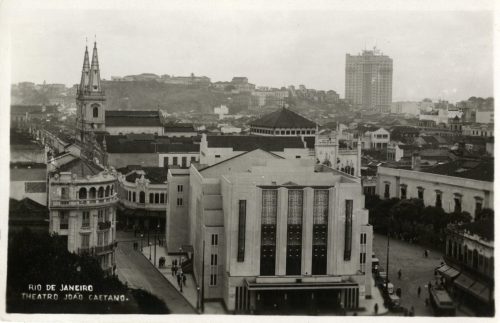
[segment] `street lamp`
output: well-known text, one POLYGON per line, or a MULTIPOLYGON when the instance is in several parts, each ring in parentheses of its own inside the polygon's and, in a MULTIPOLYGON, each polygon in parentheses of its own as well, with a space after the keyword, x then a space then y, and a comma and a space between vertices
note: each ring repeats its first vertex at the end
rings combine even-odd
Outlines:
POLYGON ((144 237, 143 233, 140 234, 141 242, 141 253, 143 250, 143 235, 144 237))
POLYGON ((198 285, 196 289, 197 291, 197 308, 199 311, 200 307, 200 288, 198 285))
POLYGON ((182 254, 183 250, 181 246, 179 249, 179 267, 182 268, 182 261, 181 263, 182 259, 182 254))
POLYGON ((152 245, 150 241, 149 243, 149 259, 151 262, 151 249, 152 245))

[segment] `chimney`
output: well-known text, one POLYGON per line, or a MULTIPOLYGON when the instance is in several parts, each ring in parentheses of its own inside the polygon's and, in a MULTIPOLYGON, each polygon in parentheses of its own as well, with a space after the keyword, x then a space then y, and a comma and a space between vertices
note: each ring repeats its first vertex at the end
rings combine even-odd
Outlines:
POLYGON ((421 167, 420 166, 421 161, 421 157, 418 152, 414 152, 412 155, 412 159, 411 168, 412 170, 419 171, 421 167))

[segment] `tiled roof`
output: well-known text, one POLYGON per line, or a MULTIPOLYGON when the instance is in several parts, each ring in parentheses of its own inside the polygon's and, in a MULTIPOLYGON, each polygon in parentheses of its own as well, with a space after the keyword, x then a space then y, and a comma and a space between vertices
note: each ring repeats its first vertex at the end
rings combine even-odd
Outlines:
POLYGON ((165 132, 195 132, 196 130, 194 128, 193 124, 189 123, 167 123, 164 128, 165 132))
POLYGON ((207 136, 208 147, 227 148, 233 148, 234 151, 251 151, 259 148, 266 151, 282 151, 286 148, 304 148, 304 144, 300 137, 290 137, 268 136, 253 136, 207 136))
POLYGON ((160 153, 164 153, 183 152, 198 152, 200 151, 199 144, 187 143, 172 143, 168 144, 157 144, 157 151, 160 153))
POLYGON ((259 127, 278 128, 316 128, 316 123, 286 108, 282 108, 278 110, 264 116, 250 123, 251 126, 259 127))
POLYGON ((163 137, 155 137, 149 141, 147 137, 132 137, 128 136, 106 136, 106 147, 108 153, 161 153, 184 152, 199 152, 199 144, 195 144, 191 138, 178 138, 174 139, 163 137))
POLYGON ((494 165, 493 160, 472 161, 466 160, 461 159, 444 164, 435 166, 428 168, 423 169, 424 172, 457 177, 483 181, 493 182, 494 178, 494 165))
POLYGON ((162 125, 160 116, 160 112, 156 111, 105 111, 105 123, 107 127, 125 127, 129 126, 134 127, 161 127, 162 125))
POLYGON ((144 177, 149 180, 151 184, 164 184, 167 180, 167 168, 159 167, 145 167, 138 165, 129 165, 119 169, 117 171, 123 174, 128 174, 125 179, 129 182, 134 183, 136 179, 141 178, 142 175, 137 173, 136 170, 141 170, 145 173, 144 177))
POLYGON ((81 178, 85 178, 87 175, 91 175, 91 176, 99 174, 103 169, 103 168, 91 162, 81 158, 75 158, 69 162, 62 165, 58 166, 58 171, 63 172, 70 172, 76 175, 81 178))

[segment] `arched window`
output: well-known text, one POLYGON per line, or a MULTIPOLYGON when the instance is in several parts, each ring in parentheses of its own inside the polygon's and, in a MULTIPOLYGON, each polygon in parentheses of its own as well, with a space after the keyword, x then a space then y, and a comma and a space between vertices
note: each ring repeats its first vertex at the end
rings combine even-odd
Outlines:
POLYGON ((96 197, 96 191, 95 187, 91 187, 93 188, 90 188, 89 193, 89 198, 91 199, 95 199, 96 197))
POLYGON ((114 185, 111 185, 111 195, 114 195, 114 185))
POLYGON ((98 118, 99 116, 99 110, 98 106, 93 106, 93 118, 98 118))
POLYGON ((103 198, 104 196, 104 188, 102 187, 101 186, 98 190, 98 198, 103 198))
POLYGON ((139 203, 145 203, 145 192, 143 191, 142 190, 139 194, 139 203))
POLYGON ((79 193, 78 195, 79 199, 86 199, 87 197, 87 191, 85 187, 81 187, 83 188, 80 188, 79 193))
POLYGON ((110 196, 110 187, 109 184, 106 188, 105 192, 105 196, 108 197, 110 196))

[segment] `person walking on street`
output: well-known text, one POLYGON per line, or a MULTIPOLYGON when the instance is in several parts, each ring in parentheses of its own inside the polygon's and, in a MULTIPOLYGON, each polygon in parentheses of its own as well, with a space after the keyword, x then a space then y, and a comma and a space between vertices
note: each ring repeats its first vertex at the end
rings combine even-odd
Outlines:
POLYGON ((421 291, 421 287, 419 286, 418 285, 417 292, 418 297, 420 297, 421 291))
POLYGON ((412 305, 409 313, 409 316, 412 317, 414 316, 414 308, 412 305))
POLYGON ((186 283, 187 279, 186 275, 182 274, 182 281, 184 286, 186 286, 186 283))
POLYGON ((401 269, 399 269, 398 274, 398 279, 401 279, 402 273, 401 269))
POLYGON ((378 313, 378 303, 375 303, 374 308, 374 312, 376 316, 378 313))
POLYGON ((178 275, 177 274, 178 269, 176 265, 174 265, 173 269, 174 267, 174 275, 178 275))

